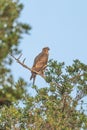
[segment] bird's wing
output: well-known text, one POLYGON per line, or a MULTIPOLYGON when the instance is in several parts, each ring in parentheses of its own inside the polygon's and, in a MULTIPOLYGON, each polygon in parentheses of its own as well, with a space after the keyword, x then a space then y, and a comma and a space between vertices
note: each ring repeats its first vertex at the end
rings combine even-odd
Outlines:
POLYGON ((35 64, 39 63, 37 62, 40 61, 43 56, 43 53, 41 53, 37 55, 34 60, 33 67, 37 65, 35 64))
POLYGON ((34 61, 33 68, 33 69, 37 71, 41 71, 39 70, 44 67, 47 63, 48 59, 48 55, 43 53, 41 53, 37 56, 36 57, 34 61))

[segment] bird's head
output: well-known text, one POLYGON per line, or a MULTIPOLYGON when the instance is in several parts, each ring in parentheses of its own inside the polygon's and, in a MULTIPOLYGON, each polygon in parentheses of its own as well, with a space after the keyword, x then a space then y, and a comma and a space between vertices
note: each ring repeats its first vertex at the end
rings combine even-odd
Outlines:
POLYGON ((51 49, 48 47, 44 47, 42 50, 43 52, 48 53, 48 51, 51 49))

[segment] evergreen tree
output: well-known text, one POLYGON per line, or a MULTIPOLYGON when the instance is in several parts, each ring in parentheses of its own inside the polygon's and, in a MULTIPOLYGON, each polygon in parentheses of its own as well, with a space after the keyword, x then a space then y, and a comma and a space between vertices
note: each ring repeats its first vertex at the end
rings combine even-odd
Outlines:
POLYGON ((24 92, 25 91, 23 86, 27 85, 26 84, 23 79, 19 79, 17 83, 15 83, 13 77, 11 73, 10 67, 12 63, 12 59, 8 56, 9 53, 16 54, 17 54, 21 51, 18 50, 18 46, 23 33, 27 33, 28 34, 31 27, 29 25, 19 22, 18 18, 19 18, 22 8, 23 10, 23 5, 18 2, 17 0, 14 3, 13 0, 1 0, 0 3, 0 104, 4 105, 4 103, 9 104, 13 101, 17 100, 21 98, 24 92))

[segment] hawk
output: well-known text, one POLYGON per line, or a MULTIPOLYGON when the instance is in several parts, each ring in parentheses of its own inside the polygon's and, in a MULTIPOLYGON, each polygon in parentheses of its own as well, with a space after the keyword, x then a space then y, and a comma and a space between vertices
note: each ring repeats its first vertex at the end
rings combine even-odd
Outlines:
MULTIPOLYGON (((44 75, 44 71, 47 65, 49 53, 48 51, 50 50, 49 47, 45 47, 41 50, 43 51, 35 57, 34 62, 32 68, 32 70, 36 70, 35 71, 40 73, 40 74, 44 75)), ((35 81, 36 75, 36 73, 34 72, 32 72, 30 79, 30 80, 33 79, 33 86, 35 81)))

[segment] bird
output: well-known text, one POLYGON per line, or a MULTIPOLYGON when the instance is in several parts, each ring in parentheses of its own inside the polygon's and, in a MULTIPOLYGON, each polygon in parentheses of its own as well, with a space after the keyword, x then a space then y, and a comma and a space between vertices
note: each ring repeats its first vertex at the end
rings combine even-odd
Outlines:
MULTIPOLYGON (((50 51, 49 47, 44 47, 41 52, 42 53, 40 53, 35 57, 34 62, 32 68, 32 70, 33 70, 40 73, 42 75, 44 75, 44 72, 47 65, 49 54, 49 49, 50 51)), ((35 82, 35 80, 37 73, 36 73, 32 71, 31 73, 30 81, 32 78, 33 80, 33 86, 35 82)))

